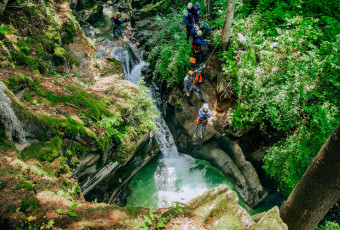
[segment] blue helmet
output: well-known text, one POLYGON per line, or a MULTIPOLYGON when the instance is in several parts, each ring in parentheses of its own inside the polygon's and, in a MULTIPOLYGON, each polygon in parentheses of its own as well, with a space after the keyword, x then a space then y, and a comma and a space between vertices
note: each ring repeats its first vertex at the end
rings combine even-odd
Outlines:
POLYGON ((203 21, 201 21, 200 24, 201 26, 205 26, 205 22, 203 21))
POLYGON ((199 7, 200 6, 199 2, 196 2, 194 5, 194 7, 199 7))

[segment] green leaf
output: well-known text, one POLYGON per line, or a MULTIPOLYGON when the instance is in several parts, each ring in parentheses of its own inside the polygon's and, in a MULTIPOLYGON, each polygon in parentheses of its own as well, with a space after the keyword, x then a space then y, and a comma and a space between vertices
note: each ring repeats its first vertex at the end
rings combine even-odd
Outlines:
POLYGON ((79 205, 76 204, 74 204, 70 206, 70 209, 73 210, 79 205))
POLYGON ((76 217, 78 215, 74 212, 68 212, 68 214, 72 217, 76 217))
POLYGON ((65 212, 64 209, 58 209, 57 212, 61 214, 65 212))

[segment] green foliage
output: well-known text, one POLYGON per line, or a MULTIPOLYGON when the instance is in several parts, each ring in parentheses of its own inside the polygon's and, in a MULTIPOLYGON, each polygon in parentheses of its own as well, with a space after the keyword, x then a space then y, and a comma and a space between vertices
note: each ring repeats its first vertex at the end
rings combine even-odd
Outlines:
POLYGON ((314 230, 340 230, 340 225, 338 223, 334 222, 326 221, 325 225, 324 225, 320 227, 315 227, 314 230))
POLYGON ((72 217, 76 217, 78 215, 74 212, 70 210, 74 210, 78 205, 76 204, 74 204, 69 207, 70 211, 69 210, 59 209, 56 211, 60 214, 66 214, 72 217))
POLYGON ((129 226, 134 228, 132 229, 142 229, 146 230, 151 229, 161 229, 165 227, 167 222, 167 218, 160 215, 155 214, 156 210, 152 209, 151 209, 148 214, 144 214, 142 219, 140 216, 139 216, 137 220, 127 221, 127 225, 131 225, 129 226))
POLYGON ((54 220, 51 220, 46 223, 45 222, 41 223, 37 223, 35 222, 36 218, 35 216, 31 216, 27 217, 25 215, 25 219, 24 223, 22 223, 21 222, 20 227, 16 227, 16 230, 24 230, 28 229, 31 230, 35 230, 48 229, 46 230, 52 229, 53 225, 55 224, 54 220))
POLYGON ((169 87, 182 84, 185 76, 186 76, 190 66, 188 61, 192 52, 190 46, 186 42, 186 33, 183 29, 181 25, 182 21, 182 15, 174 10, 172 10, 172 13, 165 17, 156 17, 155 22, 160 29, 159 33, 155 33, 147 43, 147 45, 153 47, 151 51, 148 54, 148 61, 154 65, 155 65, 154 77, 161 77, 162 81, 166 81, 166 82, 169 87))
POLYGON ((24 198, 26 199, 21 200, 21 204, 20 209, 22 212, 27 213, 33 212, 33 211, 38 209, 38 200, 34 199, 28 199, 24 198))
POLYGON ((76 28, 75 24, 72 20, 68 19, 63 25, 61 31, 65 34, 62 39, 62 42, 66 44, 73 42, 76 34, 76 28))
POLYGON ((14 31, 14 27, 11 25, 6 25, 2 24, 0 27, 0 33, 3 34, 16 34, 18 33, 14 31))
POLYGON ((333 15, 327 11, 323 12, 312 12, 310 7, 298 9, 302 3, 296 2, 294 6, 281 1, 258 1, 257 11, 250 10, 244 18, 246 4, 237 3, 232 33, 233 38, 228 51, 223 53, 223 60, 226 64, 223 67, 227 82, 231 81, 231 87, 237 98, 237 105, 230 114, 232 117, 231 128, 235 130, 245 130, 257 127, 265 133, 273 133, 286 137, 267 150, 267 155, 264 160, 266 172, 279 182, 279 190, 288 195, 292 190, 324 143, 334 127, 340 122, 340 93, 340 60, 339 56, 340 38, 338 15, 333 15))

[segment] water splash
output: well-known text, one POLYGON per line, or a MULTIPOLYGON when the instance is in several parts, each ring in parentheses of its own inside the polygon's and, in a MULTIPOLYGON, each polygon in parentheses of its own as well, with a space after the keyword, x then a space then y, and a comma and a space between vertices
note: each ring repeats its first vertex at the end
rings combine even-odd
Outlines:
POLYGON ((1 82, 0 83, 0 122, 2 122, 5 127, 6 136, 8 140, 8 141, 12 142, 14 140, 20 143, 24 143, 25 141, 25 136, 24 131, 19 120, 15 114, 11 106, 12 102, 10 98, 6 95, 5 91, 8 90, 6 86, 1 82))

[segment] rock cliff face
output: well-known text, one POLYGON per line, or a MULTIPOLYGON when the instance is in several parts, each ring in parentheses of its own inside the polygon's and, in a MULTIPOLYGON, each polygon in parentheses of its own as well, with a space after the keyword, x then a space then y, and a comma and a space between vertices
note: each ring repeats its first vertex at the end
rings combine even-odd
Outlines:
POLYGON ((262 186, 255 170, 251 163, 246 160, 242 151, 239 145, 226 136, 222 135, 223 120, 227 115, 223 113, 219 113, 215 110, 217 105, 216 97, 214 93, 215 91, 207 79, 201 89, 204 97, 209 103, 212 112, 212 116, 208 123, 203 139, 200 138, 200 130, 197 138, 192 138, 195 131, 196 124, 195 120, 198 116, 198 111, 201 105, 201 103, 198 96, 194 94, 191 99, 196 106, 193 108, 188 107, 186 101, 182 99, 180 91, 173 90, 168 99, 168 108, 166 113, 168 125, 174 136, 177 144, 180 151, 188 153, 197 158, 206 160, 219 169, 232 181, 239 194, 245 203, 250 207, 254 207, 266 197, 267 193, 262 186))

